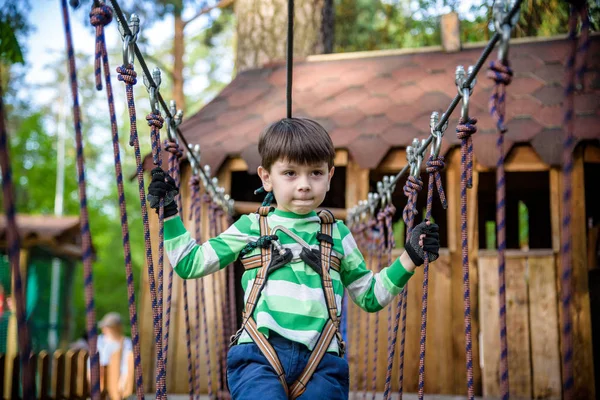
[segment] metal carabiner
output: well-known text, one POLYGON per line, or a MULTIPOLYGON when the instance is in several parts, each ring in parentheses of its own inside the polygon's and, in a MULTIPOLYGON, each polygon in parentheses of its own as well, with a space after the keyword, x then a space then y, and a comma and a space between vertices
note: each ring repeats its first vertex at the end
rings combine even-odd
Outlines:
POLYGON ((494 24, 497 32, 500 32, 501 36, 498 53, 498 58, 505 66, 508 59, 509 44, 512 28, 518 23, 520 12, 520 8, 515 14, 508 23, 504 23, 504 21, 510 11, 513 2, 505 0, 496 0, 493 7, 494 19, 494 24))
POLYGON ((178 110, 177 112, 176 104, 175 100, 170 100, 170 110, 171 118, 166 117, 167 127, 167 132, 169 140, 173 142, 177 142, 177 127, 181 124, 183 115, 183 110, 178 110))
POLYGON ((121 34, 123 42, 123 65, 126 66, 133 65, 135 57, 135 46, 140 28, 140 20, 137 14, 133 13, 130 17, 129 23, 128 24, 131 34, 126 34, 124 29, 121 23, 118 24, 118 29, 121 34))
POLYGON ((190 144, 188 144, 188 153, 189 151, 190 155, 188 158, 194 175, 199 175, 200 161, 201 156, 200 151, 200 145, 198 144, 194 145, 190 144))
POLYGON ((387 202, 387 198, 385 195, 385 191, 384 184, 382 181, 378 181, 376 185, 377 189, 377 196, 379 200, 380 204, 380 208, 383 209, 385 206, 387 202))
POLYGON ((149 94, 150 100, 150 104, 152 113, 157 114, 159 113, 159 105, 158 96, 160 88, 161 80, 161 71, 157 66, 152 73, 152 79, 154 84, 153 86, 148 79, 145 74, 143 78, 144 80, 144 84, 146 87, 149 94))
POLYGON ((367 200, 364 206, 368 207, 368 210, 371 216, 375 215, 376 204, 378 200, 378 196, 375 193, 369 192, 367 196, 367 200))
POLYGON ((431 145, 430 154, 434 157, 438 157, 441 149, 443 135, 448 126, 448 121, 446 121, 444 125, 439 129, 436 128, 439 123, 440 117, 439 112, 435 111, 431 113, 430 122, 430 129, 433 140, 431 145))
POLYGON ((413 177, 418 178, 420 177, 420 172, 421 166, 423 159, 423 153, 419 152, 420 146, 421 148, 424 144, 426 140, 424 139, 420 141, 418 138, 414 138, 412 144, 412 146, 414 150, 414 169, 412 173, 413 177))
POLYGON ((473 90, 476 83, 476 78, 473 78, 472 82, 467 86, 466 84, 468 79, 472 74, 474 70, 474 66, 468 66, 468 76, 465 71, 464 66, 460 65, 456 67, 455 82, 458 92, 461 95, 462 99, 461 118, 465 121, 469 120, 468 112, 469 113, 470 96, 473 90))
POLYGON ((387 205, 392 205, 392 190, 393 192, 392 177, 390 176, 384 176, 383 179, 383 183, 385 191, 386 201, 387 205))

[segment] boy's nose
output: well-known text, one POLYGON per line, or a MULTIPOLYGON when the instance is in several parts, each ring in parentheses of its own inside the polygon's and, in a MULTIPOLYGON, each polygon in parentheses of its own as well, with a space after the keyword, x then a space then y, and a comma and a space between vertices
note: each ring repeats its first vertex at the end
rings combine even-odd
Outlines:
POLYGON ((310 185, 307 178, 304 177, 300 179, 298 183, 298 190, 303 191, 309 191, 310 189, 310 185))

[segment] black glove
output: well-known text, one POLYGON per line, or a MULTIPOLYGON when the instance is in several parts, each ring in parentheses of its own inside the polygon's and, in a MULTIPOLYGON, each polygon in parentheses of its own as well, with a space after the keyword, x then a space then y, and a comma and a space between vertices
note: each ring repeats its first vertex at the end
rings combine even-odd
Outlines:
POLYGON ((405 249, 411 259, 416 266, 421 266, 424 262, 424 253, 427 252, 430 262, 435 261, 439 256, 439 229, 438 225, 434 223, 428 225, 425 220, 414 228, 408 241, 405 246, 405 249), (422 239, 423 247, 419 245, 421 234, 426 236, 422 239))
POLYGON ((151 171, 152 179, 148 187, 148 194, 147 199, 151 208, 155 209, 158 214, 160 199, 164 199, 164 217, 166 218, 177 214, 178 212, 175 197, 179 192, 179 191, 173 178, 160 168, 156 167, 151 171))

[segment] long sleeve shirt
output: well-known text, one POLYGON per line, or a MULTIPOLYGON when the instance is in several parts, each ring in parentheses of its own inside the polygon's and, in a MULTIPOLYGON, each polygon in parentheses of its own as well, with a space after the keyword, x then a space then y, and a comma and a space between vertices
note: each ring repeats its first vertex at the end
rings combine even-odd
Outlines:
MULTIPOLYGON (((279 242, 294 253, 290 264, 271 273, 260 295, 253 315, 259 330, 268 337, 270 330, 290 340, 301 343, 313 349, 324 326, 329 318, 320 276, 299 258, 302 246, 282 232, 278 232, 279 242)), ((414 273, 406 271, 398 259, 376 274, 367 268, 365 261, 348 227, 341 221, 336 221, 332 228, 333 248, 332 254, 341 260, 340 271, 330 270, 339 316, 342 310, 342 299, 345 288, 356 305, 369 312, 376 312, 385 307, 402 289, 414 273)), ((216 272, 235 261, 249 241, 254 241, 260 237, 259 215, 253 213, 242 217, 218 236, 198 245, 186 229, 178 216, 165 222, 165 248, 171 264, 179 276, 185 279, 199 278, 216 272)), ((298 235, 314 249, 320 248, 317 235, 320 231, 320 219, 314 211, 304 216, 276 209, 267 216, 270 229, 280 224, 298 235)), ((258 271, 257 267, 244 272, 241 283, 245 294, 244 304, 248 297, 258 271)), ((239 339, 240 343, 251 342, 249 335, 245 331, 239 339)), ((335 338, 328 351, 338 352, 338 345, 335 338)), ((250 257, 260 253, 259 248, 244 256, 250 257)))

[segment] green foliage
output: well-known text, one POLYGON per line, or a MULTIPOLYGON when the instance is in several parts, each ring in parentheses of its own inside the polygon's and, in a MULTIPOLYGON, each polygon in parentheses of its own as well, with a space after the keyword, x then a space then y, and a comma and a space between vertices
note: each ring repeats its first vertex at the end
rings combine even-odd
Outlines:
POLYGON ((20 43, 28 33, 30 29, 28 22, 25 16, 30 3, 27 0, 5 0, 0 8, 0 62, 7 64, 24 63, 22 48, 20 43))

